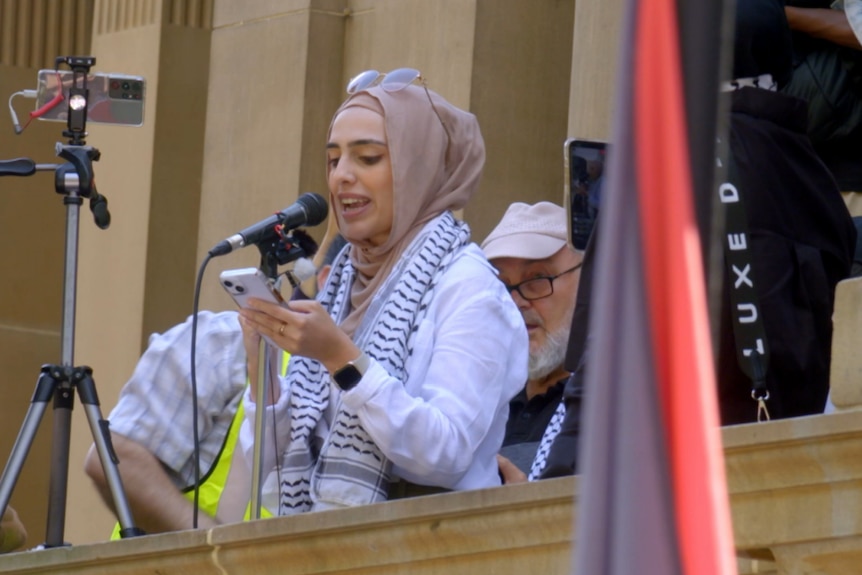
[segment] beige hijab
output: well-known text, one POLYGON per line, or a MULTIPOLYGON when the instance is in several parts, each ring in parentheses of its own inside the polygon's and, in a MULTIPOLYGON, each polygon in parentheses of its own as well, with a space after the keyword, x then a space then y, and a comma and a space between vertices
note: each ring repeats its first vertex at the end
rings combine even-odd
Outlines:
POLYGON ((436 93, 414 84, 396 92, 387 92, 378 86, 352 95, 339 108, 333 117, 333 122, 340 112, 351 107, 365 108, 383 115, 393 175, 393 222, 388 240, 379 246, 353 244, 350 253, 351 261, 357 272, 351 293, 351 311, 341 326, 351 336, 358 326, 371 299, 411 241, 427 222, 445 211, 462 209, 478 187, 485 159, 484 143, 475 116, 452 105, 436 93), (436 114, 429 101, 429 94, 440 117, 436 114))

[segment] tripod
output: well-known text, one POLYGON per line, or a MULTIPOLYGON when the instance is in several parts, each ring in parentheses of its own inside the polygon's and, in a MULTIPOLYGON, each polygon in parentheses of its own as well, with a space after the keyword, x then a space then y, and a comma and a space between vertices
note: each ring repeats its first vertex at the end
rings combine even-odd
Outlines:
POLYGON ((42 366, 31 403, 0 480, 0 516, 5 510, 49 401, 53 398, 54 418, 48 512, 45 547, 63 547, 67 489, 71 419, 75 390, 79 391, 91 432, 113 499, 123 538, 144 533, 134 525, 117 466, 118 460, 111 443, 108 423, 102 416, 91 367, 74 365, 73 359, 79 216, 83 198, 88 198, 97 226, 106 229, 111 221, 106 199, 96 191, 93 179, 92 161, 98 161, 100 154, 97 149, 85 145, 87 99, 86 76, 95 59, 83 57, 57 58, 69 64, 74 73, 73 87, 69 91, 69 114, 64 137, 70 138, 68 145, 56 143, 55 153, 69 162, 62 164, 38 164, 26 158, 0 162, 0 175, 30 176, 37 171, 55 171, 55 190, 63 196, 67 210, 63 308, 60 365, 48 364, 42 366), (83 98, 83 106, 73 108, 76 96, 83 98))

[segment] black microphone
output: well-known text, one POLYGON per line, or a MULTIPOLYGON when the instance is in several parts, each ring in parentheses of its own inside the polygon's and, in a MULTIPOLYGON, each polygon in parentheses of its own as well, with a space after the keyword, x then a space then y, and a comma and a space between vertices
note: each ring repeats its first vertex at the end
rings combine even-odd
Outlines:
POLYGON ((297 202, 283 210, 225 239, 209 251, 209 255, 213 257, 227 254, 236 249, 273 239, 277 236, 276 226, 280 224, 284 229, 289 230, 304 226, 314 226, 323 222, 328 214, 328 203, 317 193, 304 193, 298 198, 297 202))

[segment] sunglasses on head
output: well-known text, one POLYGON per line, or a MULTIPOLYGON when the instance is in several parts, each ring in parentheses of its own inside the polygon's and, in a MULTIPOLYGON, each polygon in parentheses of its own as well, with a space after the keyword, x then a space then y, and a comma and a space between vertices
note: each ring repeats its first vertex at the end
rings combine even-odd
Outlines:
POLYGON ((367 70, 360 73, 350 80, 346 89, 347 93, 351 95, 368 89, 374 86, 380 86, 384 91, 394 93, 404 89, 408 86, 415 83, 423 87, 431 107, 441 124, 447 137, 447 148, 451 138, 447 127, 433 102, 427 87, 425 79, 417 69, 409 68, 400 68, 386 73, 382 73, 375 70, 367 70))

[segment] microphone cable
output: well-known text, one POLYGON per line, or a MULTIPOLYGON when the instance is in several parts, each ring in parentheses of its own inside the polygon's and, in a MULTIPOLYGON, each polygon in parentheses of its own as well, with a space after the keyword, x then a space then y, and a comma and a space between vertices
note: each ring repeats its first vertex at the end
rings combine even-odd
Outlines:
MULTIPOLYGON (((199 521, 199 495, 201 479, 200 458, 200 443, 198 419, 199 414, 198 405, 198 396, 196 372, 196 349, 200 291, 203 278, 207 265, 215 255, 208 253, 200 265, 196 278, 193 299, 190 357, 190 374, 192 398, 193 454, 193 484, 194 488, 192 528, 197 530, 199 521)), ((276 379, 281 375, 281 360, 284 356, 284 350, 274 349, 276 356, 276 379)), ((277 459, 279 452, 277 437, 276 419, 273 419, 272 439, 274 453, 277 459)), ((274 404, 274 385, 268 385, 269 400, 274 404)), ((306 264, 302 264, 300 274, 303 279, 307 279, 308 270, 306 264)), ((281 490, 281 479, 280 466, 277 465, 278 479, 278 489, 281 490)), ((279 502, 277 512, 280 516, 281 506, 279 502)), ((263 417, 264 413, 259 413, 257 417, 263 417)), ((269 364, 266 369, 271 370, 269 364)), ((233 457, 237 457, 236 450, 233 457)), ((242 422, 237 422, 240 426, 242 422)))
POLYGON ((193 481, 194 488, 193 501, 193 512, 192 529, 198 529, 199 508, 200 472, 200 443, 198 425, 198 398, 196 374, 196 346, 200 291, 203 276, 206 268, 212 256, 208 253, 202 262, 197 275, 194 289, 190 357, 190 368, 192 399, 193 453, 194 474, 193 481))

